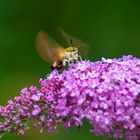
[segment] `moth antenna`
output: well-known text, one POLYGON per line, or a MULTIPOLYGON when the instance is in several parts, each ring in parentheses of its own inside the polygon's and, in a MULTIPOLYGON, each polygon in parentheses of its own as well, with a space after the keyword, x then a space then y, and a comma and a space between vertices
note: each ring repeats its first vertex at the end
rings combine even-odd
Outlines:
POLYGON ((73 47, 74 47, 72 38, 70 41, 70 42, 72 46, 73 47))

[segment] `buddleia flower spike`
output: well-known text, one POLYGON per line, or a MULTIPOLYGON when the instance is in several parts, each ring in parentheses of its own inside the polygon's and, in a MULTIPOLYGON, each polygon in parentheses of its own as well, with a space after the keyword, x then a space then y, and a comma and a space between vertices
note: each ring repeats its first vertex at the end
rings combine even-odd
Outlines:
POLYGON ((29 88, 23 88, 18 96, 8 102, 6 106, 0 106, 0 114, 1 118, 0 127, 0 134, 2 135, 6 132, 21 134, 24 134, 25 130, 28 129, 27 122, 31 120, 35 120, 34 126, 41 126, 41 132, 46 131, 56 131, 60 124, 64 124, 64 128, 70 128, 73 126, 84 127, 83 122, 85 118, 92 127, 91 132, 98 136, 102 136, 106 138, 110 137, 117 138, 124 138, 127 140, 140 140, 140 59, 134 57, 129 55, 130 56, 124 56, 120 58, 108 59, 102 58, 102 60, 97 62, 83 61, 78 62, 74 64, 72 62, 69 66, 68 70, 64 70, 60 75, 57 70, 52 71, 45 79, 40 79, 39 84, 40 82, 41 88, 38 89, 36 86, 32 86, 29 88))

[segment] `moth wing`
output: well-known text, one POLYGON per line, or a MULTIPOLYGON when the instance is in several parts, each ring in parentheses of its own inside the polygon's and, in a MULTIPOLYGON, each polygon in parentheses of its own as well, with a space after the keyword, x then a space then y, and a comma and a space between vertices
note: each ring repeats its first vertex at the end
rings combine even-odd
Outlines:
POLYGON ((36 42, 36 47, 37 51, 41 57, 43 59, 48 62, 54 62, 57 58, 61 56, 62 57, 64 50, 64 48, 59 44, 51 37, 46 33, 42 31, 40 31, 37 37, 36 42))
POLYGON ((80 55, 84 57, 87 55, 87 51, 89 47, 89 45, 85 42, 89 39, 84 40, 86 41, 81 41, 78 39, 67 33, 60 27, 58 29, 58 35, 62 38, 60 40, 64 41, 63 42, 63 44, 67 44, 64 46, 68 47, 73 45, 73 46, 78 48, 79 52, 80 55))

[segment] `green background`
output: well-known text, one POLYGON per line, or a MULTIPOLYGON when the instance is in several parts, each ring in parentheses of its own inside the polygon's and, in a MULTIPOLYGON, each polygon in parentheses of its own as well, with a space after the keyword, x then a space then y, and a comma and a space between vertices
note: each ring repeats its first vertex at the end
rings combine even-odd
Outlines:
MULTIPOLYGON (((65 31, 82 40, 92 33, 92 37, 89 42, 90 46, 90 49, 88 53, 87 58, 93 61, 99 60, 103 57, 112 58, 130 54, 140 58, 140 2, 135 0, 136 1, 124 0, 103 0, 72 0, 68 1, 64 0, 55 0, 57 1, 49 0, 0 0, 0 105, 6 105, 8 99, 13 99, 17 95, 23 87, 32 85, 38 85, 39 78, 44 76, 51 71, 48 63, 44 62, 38 55, 35 49, 35 39, 37 34, 39 30, 44 30, 49 34, 56 38, 56 31, 57 27, 61 26, 65 31)), ((61 126, 58 133, 48 133, 48 132, 41 134, 39 133, 39 129, 31 129, 26 132, 24 136, 18 136, 11 134, 7 134, 1 139, 6 140, 12 140, 10 139, 18 140, 27 139, 42 140, 54 140, 58 139, 65 140, 75 140, 79 139, 83 140, 88 139, 98 139, 102 140, 103 138, 99 138, 90 133, 89 134, 90 125, 85 121, 83 126, 80 132, 78 132, 76 127, 72 128, 70 132, 66 132, 61 126)))

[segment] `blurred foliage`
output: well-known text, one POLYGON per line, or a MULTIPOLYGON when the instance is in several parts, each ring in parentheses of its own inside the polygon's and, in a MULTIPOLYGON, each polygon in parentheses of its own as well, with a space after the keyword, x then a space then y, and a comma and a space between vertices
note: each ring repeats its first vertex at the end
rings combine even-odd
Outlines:
MULTIPOLYGON (((52 0, 1 0, 0 3, 0 78, 0 104, 5 105, 8 99, 12 99, 17 95, 23 87, 32 85, 39 85, 38 82, 39 78, 44 76, 51 71, 48 63, 44 62, 38 55, 35 49, 35 39, 37 34, 40 30, 44 30, 55 38, 56 38, 56 30, 59 26, 63 27, 65 31, 82 40, 85 39, 91 32, 93 35, 89 42, 90 48, 87 58, 93 61, 99 60, 103 57, 113 58, 114 57, 119 57, 130 54, 140 58, 140 15, 139 17, 140 9, 140 1, 135 1, 125 0, 121 1, 97 0, 72 0, 68 1, 64 0, 60 0, 56 1, 52 0)), ((79 139, 83 140, 88 139, 102 139, 104 138, 99 138, 90 133, 89 132, 90 125, 86 122, 79 133, 75 128, 71 129, 68 133, 61 127, 60 131, 56 134, 52 133, 48 133, 40 134, 38 129, 34 129, 28 130, 24 136, 18 136, 7 134, 1 139, 5 140, 14 139, 14 140, 31 139, 37 140, 38 139, 43 140, 47 139, 49 140, 62 139, 60 140, 68 139, 66 140, 72 139, 74 140, 79 139)))

